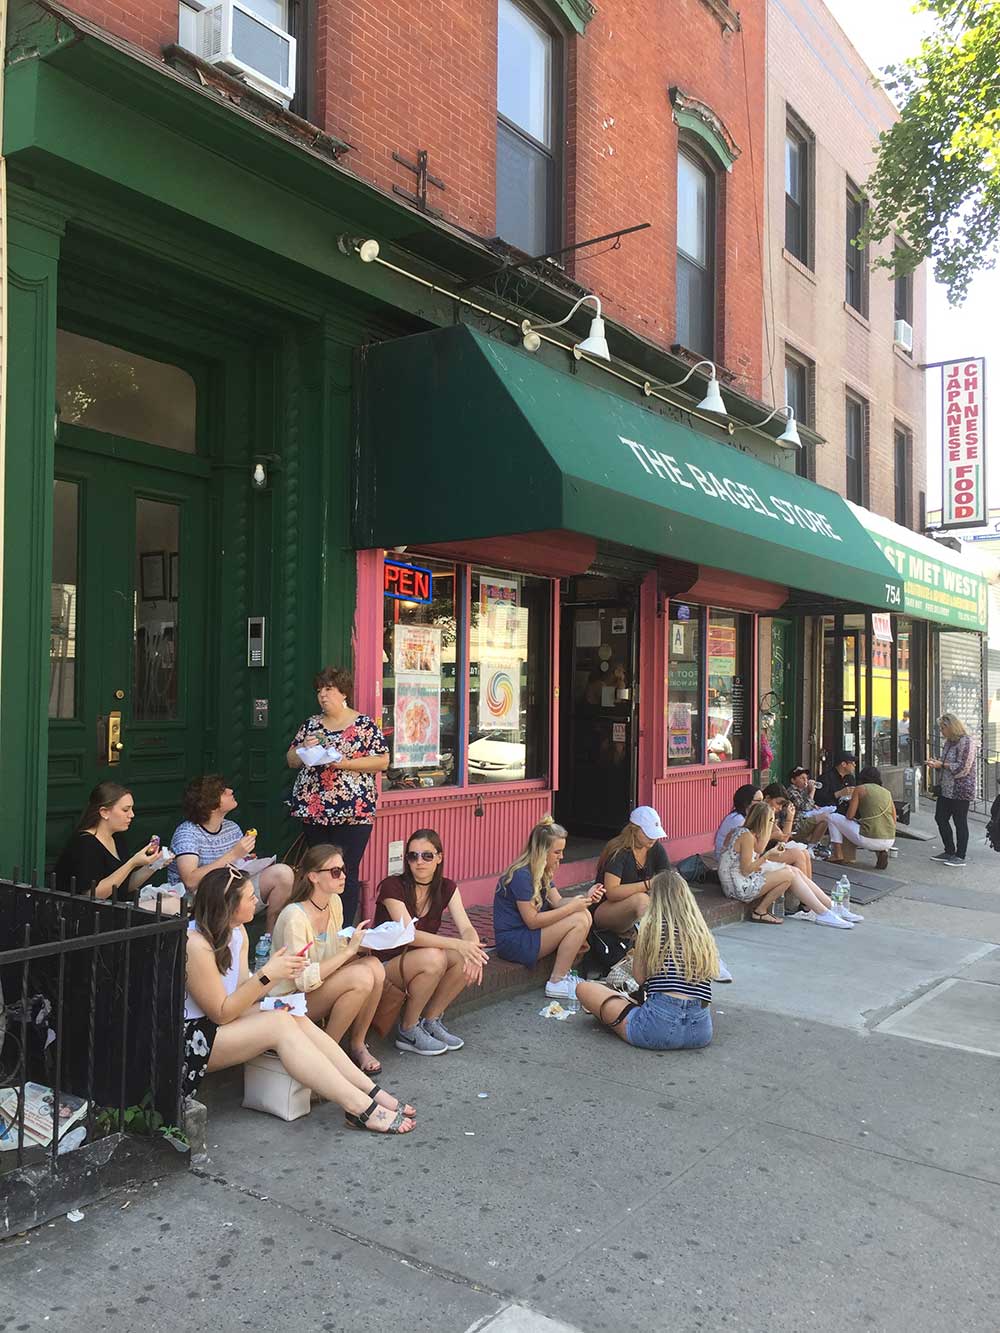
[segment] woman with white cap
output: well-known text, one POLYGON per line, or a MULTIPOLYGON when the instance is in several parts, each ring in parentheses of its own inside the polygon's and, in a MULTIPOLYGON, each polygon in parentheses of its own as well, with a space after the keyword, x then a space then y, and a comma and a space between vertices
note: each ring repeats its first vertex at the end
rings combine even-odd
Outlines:
POLYGON ((604 885, 605 897, 593 910, 594 923, 600 929, 623 934, 643 917, 649 906, 649 882, 656 874, 670 869, 670 860, 661 840, 667 836, 656 810, 648 806, 640 806, 633 810, 623 830, 608 842, 598 860, 596 880, 604 885))

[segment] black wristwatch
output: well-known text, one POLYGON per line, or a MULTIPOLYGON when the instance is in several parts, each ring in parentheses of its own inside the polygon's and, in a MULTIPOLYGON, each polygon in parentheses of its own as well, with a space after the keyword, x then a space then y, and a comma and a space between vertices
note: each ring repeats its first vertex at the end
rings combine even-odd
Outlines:
POLYGON ((272 985, 272 980, 265 973, 261 972, 256 974, 259 982, 266 987, 272 985))

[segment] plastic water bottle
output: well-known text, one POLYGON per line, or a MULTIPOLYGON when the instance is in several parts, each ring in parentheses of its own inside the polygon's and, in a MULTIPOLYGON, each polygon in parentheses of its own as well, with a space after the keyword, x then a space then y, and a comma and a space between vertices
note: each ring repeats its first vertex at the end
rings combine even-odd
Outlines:
POLYGON ((831 896, 834 904, 846 907, 849 903, 850 899, 851 884, 845 873, 837 882, 831 896))
POLYGON ((255 961, 254 972, 260 971, 267 963, 270 957, 271 945, 271 937, 270 933, 265 933, 258 940, 255 951, 255 961))
POLYGON ((564 1002, 564 1007, 570 1015, 579 1013, 579 1002, 576 995, 576 988, 579 981, 578 975, 574 969, 570 971, 567 978, 570 984, 570 994, 564 1002))

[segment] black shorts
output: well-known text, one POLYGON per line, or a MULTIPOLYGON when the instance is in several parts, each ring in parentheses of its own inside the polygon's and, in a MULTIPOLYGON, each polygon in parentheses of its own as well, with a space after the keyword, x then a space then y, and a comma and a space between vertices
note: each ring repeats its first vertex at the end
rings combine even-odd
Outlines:
POLYGON ((184 1097, 194 1097, 205 1075, 219 1025, 206 1017, 201 1017, 184 1021, 184 1057, 181 1090, 184 1097))

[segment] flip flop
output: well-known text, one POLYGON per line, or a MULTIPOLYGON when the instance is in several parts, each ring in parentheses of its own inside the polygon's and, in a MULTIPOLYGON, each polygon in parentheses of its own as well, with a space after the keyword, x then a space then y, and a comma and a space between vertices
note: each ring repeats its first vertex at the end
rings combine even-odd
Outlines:
POLYGON ((383 1066, 371 1053, 366 1046, 351 1050, 350 1057, 360 1070, 371 1078, 383 1072, 383 1066), (372 1063, 366 1065, 364 1062, 366 1058, 372 1063))
POLYGON ((752 921, 759 924, 767 924, 784 925, 783 919, 775 917, 769 912, 760 913, 754 912, 750 915, 752 921))

